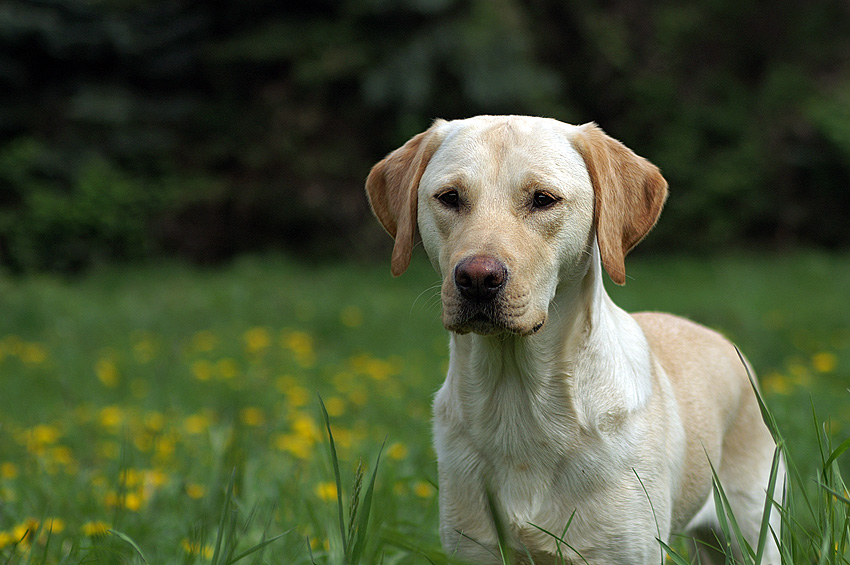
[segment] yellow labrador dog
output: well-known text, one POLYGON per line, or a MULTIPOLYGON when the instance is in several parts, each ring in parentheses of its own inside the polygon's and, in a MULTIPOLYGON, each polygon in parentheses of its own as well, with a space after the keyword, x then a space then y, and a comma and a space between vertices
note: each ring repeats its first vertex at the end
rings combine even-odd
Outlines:
MULTIPOLYGON (((504 533, 521 562, 531 556, 535 563, 655 564, 662 561, 660 543, 676 531, 703 531, 717 526, 710 463, 716 468, 743 533, 755 548, 775 449, 745 370, 733 346, 717 333, 683 319, 660 313, 627 314, 613 303, 603 287, 603 268, 617 285, 625 282, 624 257, 654 226, 667 196, 667 184, 657 168, 592 124, 571 126, 552 119, 512 116, 481 116, 463 120, 438 121, 373 167, 365 186, 375 215, 394 238, 392 273, 399 276, 406 268, 418 237, 442 279, 443 324, 451 333, 449 374, 434 401, 434 431, 439 470, 441 537, 445 551, 475 563, 499 563, 493 506, 503 515, 504 533)), ((765 563, 779 563, 777 549, 770 539, 765 563)))

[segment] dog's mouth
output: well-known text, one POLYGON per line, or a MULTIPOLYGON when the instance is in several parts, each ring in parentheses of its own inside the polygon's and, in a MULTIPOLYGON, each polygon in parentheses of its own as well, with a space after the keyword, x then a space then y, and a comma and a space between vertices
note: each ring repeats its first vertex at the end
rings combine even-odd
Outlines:
POLYGON ((450 316, 444 315, 444 325, 447 330, 460 334, 474 333, 484 335, 510 334, 524 336, 533 335, 542 329, 546 321, 545 316, 531 323, 518 318, 505 316, 499 312, 493 312, 483 308, 469 309, 460 315, 450 316))

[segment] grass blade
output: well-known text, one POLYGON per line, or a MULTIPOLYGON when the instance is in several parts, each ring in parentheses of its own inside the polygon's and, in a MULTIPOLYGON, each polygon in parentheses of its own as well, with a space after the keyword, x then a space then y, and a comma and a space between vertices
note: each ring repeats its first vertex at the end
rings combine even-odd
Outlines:
POLYGON ((224 534, 228 521, 227 519, 230 513, 230 507, 232 503, 232 498, 236 474, 236 469, 232 469, 231 475, 225 495, 217 532, 213 555, 211 561, 212 564, 217 565, 221 559, 222 549, 222 545, 224 538, 224 534))
POLYGON ((108 532, 113 535, 117 537, 123 541, 131 546, 137 553, 141 559, 143 563, 148 563, 148 559, 146 557, 144 553, 141 549, 132 538, 123 533, 113 529, 109 529, 108 532))
MULTIPOLYGON (((565 546, 576 554, 581 561, 587 565, 589 565, 585 558, 581 554, 580 552, 563 539, 571 521, 575 514, 575 509, 569 519, 564 535, 560 536, 560 537, 553 533, 533 523, 529 523, 529 525, 552 537, 556 540, 556 544, 565 546)), ((563 560, 563 556, 559 547, 558 550, 558 557, 563 560)))
POLYGON ((774 452, 767 490, 757 546, 755 563, 761 563, 770 530, 770 517, 773 509, 774 503, 773 495, 775 490, 782 458, 782 451, 780 446, 777 446, 774 452))
POLYGON ((294 530, 288 530, 288 531, 262 541, 260 543, 253 547, 244 551, 228 560, 227 565, 235 563, 249 556, 262 549, 294 530))
POLYGON ((844 441, 831 453, 829 457, 826 461, 824 465, 824 470, 829 467, 830 467, 833 462, 846 451, 850 448, 850 437, 849 437, 844 441))
POLYGON ((672 560, 675 565, 691 565, 690 562, 683 558, 663 541, 659 538, 656 538, 658 542, 668 557, 672 560))
POLYGON ((376 460, 374 469, 372 471, 368 487, 363 497, 354 545, 352 550, 350 563, 353 565, 358 565, 364 549, 367 536, 367 531, 374 494, 374 489, 382 452, 386 443, 386 438, 380 449, 376 460))
POLYGON ((319 394, 319 401, 323 417, 329 437, 329 446, 336 484, 337 490, 338 513, 339 527, 343 548, 343 555, 348 557, 348 538, 345 525, 342 495, 342 490, 341 475, 339 467, 339 462, 331 429, 329 416, 322 398, 319 394))

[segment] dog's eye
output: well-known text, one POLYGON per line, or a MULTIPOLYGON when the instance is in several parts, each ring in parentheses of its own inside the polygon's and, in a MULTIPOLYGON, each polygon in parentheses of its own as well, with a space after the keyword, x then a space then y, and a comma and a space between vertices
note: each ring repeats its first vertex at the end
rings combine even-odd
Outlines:
POLYGON ((556 203, 560 199, 548 193, 540 191, 538 191, 533 194, 532 200, 532 204, 533 208, 539 208, 537 209, 547 208, 551 206, 556 203))
POLYGON ((446 206, 452 208, 458 208, 460 203, 459 192, 455 189, 448 189, 436 195, 437 199, 446 206))

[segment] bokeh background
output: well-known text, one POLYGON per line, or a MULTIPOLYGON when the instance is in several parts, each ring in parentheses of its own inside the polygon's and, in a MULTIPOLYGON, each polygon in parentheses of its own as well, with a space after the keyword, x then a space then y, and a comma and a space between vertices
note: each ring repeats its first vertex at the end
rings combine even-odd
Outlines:
POLYGON ((685 0, 672 2, 525 0, 184 1, 164 0, 3 0, 0 13, 0 264, 14 271, 75 270, 118 259, 174 255, 208 263, 258 249, 283 249, 310 257, 371 256, 388 242, 370 217, 361 186, 372 164, 438 117, 449 119, 484 113, 529 113, 576 123, 593 121, 662 168, 673 190, 663 220, 642 249, 700 251, 737 246, 781 249, 795 246, 846 247, 850 244, 850 5, 840 0, 685 0))

